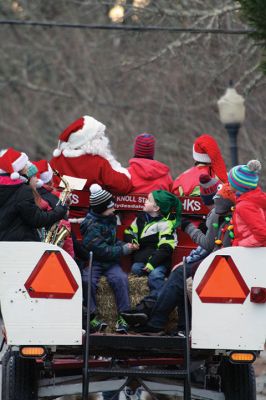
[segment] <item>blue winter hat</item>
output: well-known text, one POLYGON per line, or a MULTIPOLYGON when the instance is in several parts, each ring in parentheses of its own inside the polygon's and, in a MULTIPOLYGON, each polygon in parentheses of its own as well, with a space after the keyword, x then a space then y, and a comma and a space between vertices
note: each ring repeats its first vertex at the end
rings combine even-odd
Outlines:
POLYGON ((257 188, 259 179, 259 173, 261 169, 261 165, 260 161, 256 160, 251 160, 245 165, 239 165, 234 167, 229 171, 228 178, 230 184, 232 188, 239 192, 244 193, 257 188))

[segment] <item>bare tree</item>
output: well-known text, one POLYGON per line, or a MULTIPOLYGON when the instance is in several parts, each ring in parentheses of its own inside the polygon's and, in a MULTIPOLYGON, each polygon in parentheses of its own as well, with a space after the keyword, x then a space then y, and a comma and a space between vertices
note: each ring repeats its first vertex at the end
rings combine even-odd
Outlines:
MULTIPOLYGON (((211 133, 218 141, 230 167, 229 144, 226 131, 219 120, 216 102, 224 91, 230 79, 234 80, 237 90, 246 97, 247 119, 239 135, 240 161, 244 163, 254 157, 264 160, 266 152, 264 129, 265 123, 265 79, 259 69, 260 51, 246 35, 239 35, 191 33, 114 31, 29 27, 0 26, 1 32, 0 57, 1 131, 1 147, 13 146, 28 152, 32 158, 50 158, 59 134, 70 122, 84 114, 90 114, 107 125, 113 149, 124 165, 132 155, 134 135, 146 131, 153 133, 158 140, 157 158, 169 164, 174 177, 192 164, 191 149, 196 134, 211 133)), ((239 18, 239 4, 230 0, 189 0, 169 1, 165 0, 145 1, 142 6, 138 2, 130 1, 78 0, 15 1, 7 0, 0 5, 1 19, 37 20, 76 23, 96 23, 111 24, 108 13, 115 4, 122 4, 124 8, 123 24, 152 25, 187 28, 247 28, 239 18)))

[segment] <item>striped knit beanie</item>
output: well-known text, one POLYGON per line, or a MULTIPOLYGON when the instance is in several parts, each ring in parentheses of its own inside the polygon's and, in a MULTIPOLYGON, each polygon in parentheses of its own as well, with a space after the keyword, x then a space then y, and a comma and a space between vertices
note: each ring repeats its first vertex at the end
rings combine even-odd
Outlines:
POLYGON ((213 198, 217 191, 219 183, 219 180, 207 174, 201 174, 199 178, 200 188, 200 195, 204 204, 206 205, 210 205, 214 204, 213 198))
POLYGON ((134 149, 134 153, 135 157, 140 158, 144 158, 153 159, 155 151, 155 138, 153 135, 146 133, 142 133, 136 137, 135 142, 134 149))
POLYGON ((256 160, 251 160, 245 165, 239 165, 234 167, 229 171, 228 178, 230 184, 232 188, 239 192, 244 193, 257 188, 259 179, 259 173, 261 169, 261 165, 260 161, 256 160))
POLYGON ((104 212, 106 210, 113 207, 114 205, 114 201, 111 193, 103 189, 100 185, 96 184, 92 184, 90 187, 90 207, 95 213, 100 214, 104 212))

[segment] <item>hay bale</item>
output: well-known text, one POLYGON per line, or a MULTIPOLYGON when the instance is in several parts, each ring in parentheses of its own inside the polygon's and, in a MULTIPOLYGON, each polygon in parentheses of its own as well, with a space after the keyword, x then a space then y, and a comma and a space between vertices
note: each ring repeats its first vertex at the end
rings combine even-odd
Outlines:
MULTIPOLYGON (((113 292, 108 283, 106 277, 101 277, 97 291, 97 301, 99 317, 105 321, 108 325, 106 332, 114 332, 117 316, 117 311, 113 292)), ((148 280, 146 276, 140 277, 130 274, 128 275, 129 285, 129 291, 130 295, 131 307, 134 308, 145 296, 149 294, 149 289, 147 284, 148 280)), ((166 331, 171 331, 176 328, 177 320, 177 314, 174 310, 169 317, 169 322, 166 328, 166 331)))
MULTIPOLYGON (((111 332, 115 330, 115 325, 117 317, 117 312, 114 295, 113 291, 109 285, 105 277, 101 277, 97 291, 97 302, 99 315, 108 325, 107 332, 111 332)), ((147 281, 147 277, 138 277, 129 273, 128 277, 129 285, 129 292, 130 296, 131 306, 133 309, 149 292, 147 281)))

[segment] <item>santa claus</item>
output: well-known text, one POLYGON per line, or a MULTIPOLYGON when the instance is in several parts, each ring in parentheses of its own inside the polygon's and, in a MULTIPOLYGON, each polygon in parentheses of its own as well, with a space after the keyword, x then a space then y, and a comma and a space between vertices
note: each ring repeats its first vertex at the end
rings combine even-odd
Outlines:
MULTIPOLYGON (((109 141, 105 133, 106 126, 92 117, 86 115, 74 122, 69 126, 60 134, 59 139, 58 148, 54 150, 53 157, 50 162, 51 166, 55 169, 62 175, 85 179, 86 183, 82 191, 74 191, 72 195, 72 203, 70 209, 70 217, 72 220, 83 218, 87 212, 89 199, 89 188, 93 183, 97 183, 105 189, 113 194, 126 194, 130 191, 132 186, 129 172, 115 159, 111 152, 109 141)), ((55 177, 55 186, 59 185, 60 180, 55 177)))

